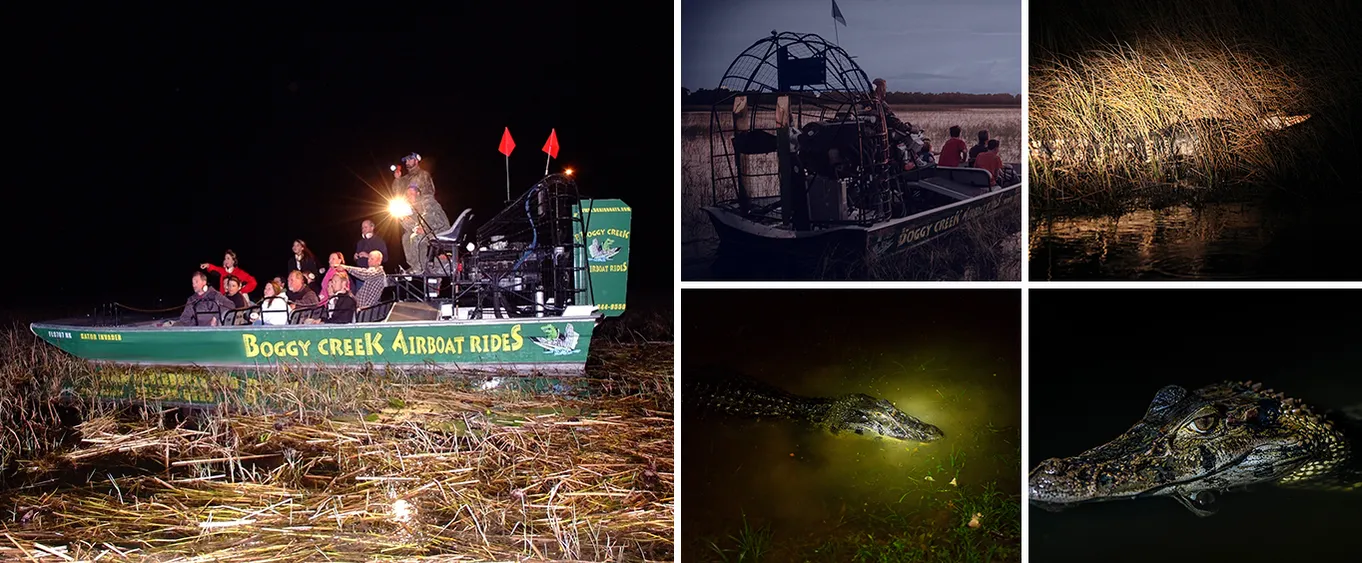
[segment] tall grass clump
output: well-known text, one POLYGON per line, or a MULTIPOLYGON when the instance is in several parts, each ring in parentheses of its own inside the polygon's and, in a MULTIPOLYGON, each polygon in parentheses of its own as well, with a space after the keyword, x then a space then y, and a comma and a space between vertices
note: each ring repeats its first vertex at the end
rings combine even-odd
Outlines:
POLYGON ((1029 100, 1030 177, 1033 200, 1049 209, 1120 206, 1145 197, 1152 191, 1180 190, 1191 194, 1247 192, 1256 187, 1277 186, 1298 190, 1347 179, 1351 172, 1332 163, 1356 150, 1357 111, 1349 106, 1362 89, 1362 69, 1355 54, 1362 45, 1350 25, 1360 10, 1353 4, 1327 2, 1215 1, 1195 3, 1134 2, 1056 10, 1033 39, 1029 100))

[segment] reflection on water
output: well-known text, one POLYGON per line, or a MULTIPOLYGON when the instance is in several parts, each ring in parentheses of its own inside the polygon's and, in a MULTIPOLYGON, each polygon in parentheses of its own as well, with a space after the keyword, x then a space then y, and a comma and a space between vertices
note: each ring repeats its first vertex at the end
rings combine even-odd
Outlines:
MULTIPOLYGON (((1007 531, 1019 529, 1020 397, 1018 371, 993 359, 970 359, 967 342, 956 348, 923 349, 909 346, 850 356, 843 363, 824 367, 768 365, 767 371, 749 374, 800 395, 829 396, 860 392, 890 400, 901 410, 941 429, 946 437, 928 444, 812 431, 785 420, 743 420, 696 412, 682 399, 685 513, 682 542, 686 560, 722 560, 715 549, 726 550, 730 561, 742 547, 743 525, 770 530, 770 561, 798 557, 816 560, 847 560, 880 537, 906 543, 894 549, 910 551, 953 542, 953 550, 1003 553, 1017 546, 1007 531), (981 512, 986 516, 972 528, 969 521, 981 512)), ((701 376, 692 367, 682 377, 701 376)))
POLYGON ((1351 205, 1306 209, 1256 202, 1244 203, 1218 203, 1129 212, 1118 217, 1043 219, 1036 221, 1030 237, 1030 267, 1032 280, 1159 279, 1229 279, 1306 280, 1357 279, 1362 276, 1358 261, 1344 258, 1357 254, 1355 218, 1351 205))

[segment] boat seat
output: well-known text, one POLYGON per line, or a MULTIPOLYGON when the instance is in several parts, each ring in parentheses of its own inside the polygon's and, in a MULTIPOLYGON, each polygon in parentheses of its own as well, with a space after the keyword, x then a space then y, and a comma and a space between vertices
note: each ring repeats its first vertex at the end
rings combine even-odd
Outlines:
POLYGON ((435 234, 434 240, 443 243, 447 243, 455 245, 459 242, 459 238, 464 227, 472 217, 473 213, 471 208, 464 210, 456 219, 452 224, 450 228, 442 232, 435 234))
POLYGON ((943 167, 937 166, 935 175, 964 185, 981 188, 988 188, 991 183, 991 174, 986 170, 981 168, 963 167, 943 167))

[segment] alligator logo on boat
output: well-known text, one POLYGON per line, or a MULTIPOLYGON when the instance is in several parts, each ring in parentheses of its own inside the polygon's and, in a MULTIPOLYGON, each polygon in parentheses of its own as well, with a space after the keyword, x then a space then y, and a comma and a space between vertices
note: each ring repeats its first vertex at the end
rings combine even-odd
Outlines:
POLYGON ((614 238, 607 238, 603 244, 597 238, 593 238, 588 248, 590 262, 608 262, 622 250, 622 247, 614 247, 614 238))
POLYGON ((550 324, 542 325, 542 330, 546 333, 546 337, 530 337, 533 343, 545 349, 546 353, 557 355, 569 355, 579 351, 577 347, 580 335, 575 330, 571 324, 564 324, 564 330, 560 333, 557 328, 550 324))

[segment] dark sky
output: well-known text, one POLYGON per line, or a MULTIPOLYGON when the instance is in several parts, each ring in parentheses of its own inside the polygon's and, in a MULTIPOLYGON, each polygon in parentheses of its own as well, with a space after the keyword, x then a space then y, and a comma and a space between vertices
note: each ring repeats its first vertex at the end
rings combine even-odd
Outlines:
MULTIPOLYGON (((505 126, 518 144, 510 159, 511 194, 515 198, 543 176, 546 156, 540 149, 555 128, 561 148, 551 170, 573 167, 584 196, 621 198, 634 208, 629 303, 650 299, 672 306, 672 143, 638 143, 638 128, 669 119, 673 49, 671 36, 646 27, 611 24, 609 8, 593 2, 554 2, 529 8, 491 1, 462 6, 456 18, 394 14, 391 27, 375 17, 346 26, 354 31, 303 30, 292 24, 216 27, 211 18, 117 24, 71 16, 24 41, 26 50, 9 89, 11 144, 28 166, 11 174, 11 237, 29 277, 2 276, 24 293, 4 292, 9 301, 26 304, 63 298, 84 304, 117 299, 128 303, 181 302, 190 293, 189 274, 202 262, 220 263, 226 248, 237 250, 242 268, 261 279, 284 274, 293 238, 304 238, 322 260, 331 250, 353 254, 362 218, 380 216, 391 175, 387 167, 409 152, 420 152, 451 221, 466 207, 475 209, 475 227, 501 210, 506 193, 506 161, 496 149, 505 126)), ((379 225, 393 252, 400 247, 398 227, 390 220, 379 225)))
POLYGON ((838 0, 838 6, 847 24, 833 29, 832 0, 682 0, 682 85, 692 90, 717 87, 731 62, 754 42, 769 36, 771 31, 819 34, 831 44, 836 39, 870 77, 885 77, 890 91, 1001 93, 1020 94, 1022 85, 1021 30, 1021 4, 1020 0, 838 0))
POLYGON ((823 363, 838 363, 895 350, 964 347, 983 360, 1002 362, 1020 374, 1020 366, 1010 364, 1018 359, 1021 341, 1020 290, 1010 289, 699 289, 682 291, 683 332, 688 343, 683 349, 683 364, 697 366, 721 366, 752 373, 793 365, 797 371, 823 363))

